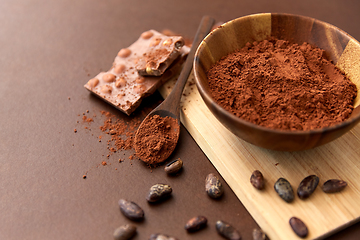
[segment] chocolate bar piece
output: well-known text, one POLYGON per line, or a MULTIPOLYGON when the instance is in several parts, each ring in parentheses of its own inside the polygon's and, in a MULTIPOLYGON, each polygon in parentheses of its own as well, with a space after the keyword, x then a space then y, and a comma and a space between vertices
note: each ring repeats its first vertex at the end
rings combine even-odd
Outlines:
POLYGON ((139 74, 143 76, 158 76, 162 75, 165 71, 171 64, 180 54, 180 49, 184 46, 185 42, 181 36, 167 36, 153 30, 150 30, 142 34, 137 44, 147 47, 142 56, 140 56, 137 63, 136 68, 139 74))
POLYGON ((151 30, 141 34, 139 39, 127 48, 121 49, 116 56, 111 69, 106 72, 101 72, 96 76, 88 81, 84 86, 84 87, 97 96, 111 104, 123 112, 129 115, 139 106, 143 98, 153 94, 157 88, 170 79, 177 76, 179 74, 183 64, 190 49, 184 45, 179 51, 180 55, 178 56, 161 76, 141 76, 136 69, 140 58, 147 53, 149 42, 144 40, 152 40, 146 37, 146 34, 156 32, 151 30))

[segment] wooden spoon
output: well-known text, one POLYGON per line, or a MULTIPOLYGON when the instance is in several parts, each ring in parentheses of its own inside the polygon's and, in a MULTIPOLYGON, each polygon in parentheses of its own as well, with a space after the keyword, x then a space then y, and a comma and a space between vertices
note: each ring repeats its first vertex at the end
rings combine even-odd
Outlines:
MULTIPOLYGON (((184 87, 187 81, 188 77, 192 70, 194 56, 197 48, 200 43, 203 39, 211 30, 214 23, 214 19, 208 16, 204 16, 201 21, 185 63, 183 69, 180 74, 173 89, 166 99, 152 111, 150 112, 140 125, 135 135, 134 144, 134 148, 139 158, 146 163, 155 164, 162 162, 168 158, 171 154, 175 148, 178 141, 179 136, 180 132, 180 101, 184 87), (144 156, 143 154, 139 154, 143 149, 144 147, 141 142, 143 136, 142 132, 146 129, 143 128, 147 127, 150 120, 154 115, 158 115, 162 118, 168 117, 172 118, 170 122, 177 122, 174 124, 168 124, 167 127, 172 128, 169 130, 174 131, 176 135, 175 139, 171 139, 173 142, 170 147, 170 149, 166 149, 166 151, 154 151, 154 155, 158 154, 159 156, 144 156)), ((155 132, 153 132, 154 136, 157 137, 155 132)))

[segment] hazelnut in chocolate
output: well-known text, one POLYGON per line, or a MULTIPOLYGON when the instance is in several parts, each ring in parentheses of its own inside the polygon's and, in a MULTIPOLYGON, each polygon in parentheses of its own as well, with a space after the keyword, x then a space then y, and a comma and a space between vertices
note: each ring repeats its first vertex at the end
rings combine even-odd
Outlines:
POLYGON ((172 36, 158 35, 154 36, 154 31, 147 31, 142 34, 141 37, 146 40, 152 38, 148 45, 148 49, 146 50, 142 57, 140 57, 138 62, 136 68, 139 74, 143 76, 158 76, 162 75, 165 71, 171 64, 181 53, 181 49, 184 45, 184 39, 180 36, 172 36))

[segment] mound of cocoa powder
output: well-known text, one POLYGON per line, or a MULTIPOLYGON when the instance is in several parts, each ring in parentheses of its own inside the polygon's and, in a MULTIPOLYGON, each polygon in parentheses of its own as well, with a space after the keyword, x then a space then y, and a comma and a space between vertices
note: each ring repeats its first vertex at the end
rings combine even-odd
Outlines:
POLYGON ((357 94, 356 86, 330 61, 324 57, 324 51, 307 43, 300 45, 272 38, 260 42, 248 43, 245 47, 222 58, 211 67, 207 74, 212 96, 219 105, 240 118, 259 125, 275 129, 290 130, 311 130, 331 126, 341 122, 348 118, 352 112, 354 100, 357 94))
POLYGON ((167 117, 162 117, 158 115, 154 115, 149 117, 142 123, 141 127, 137 130, 136 137, 134 141, 134 148, 136 152, 136 156, 146 163, 153 165, 159 164, 168 157, 172 153, 176 146, 178 139, 178 134, 180 130, 176 119, 166 116, 167 117))

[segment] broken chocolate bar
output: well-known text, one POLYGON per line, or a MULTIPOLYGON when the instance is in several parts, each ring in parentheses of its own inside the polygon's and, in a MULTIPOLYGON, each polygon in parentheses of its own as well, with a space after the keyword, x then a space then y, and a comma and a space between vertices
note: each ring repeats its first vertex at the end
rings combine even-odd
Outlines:
POLYGON ((177 57, 181 54, 180 50, 184 45, 184 39, 180 36, 167 36, 152 30, 149 31, 145 32, 141 35, 145 45, 147 45, 147 49, 145 51, 142 56, 140 56, 137 63, 136 68, 139 74, 143 76, 158 76, 162 75, 165 71, 177 57), (150 41, 146 41, 150 39, 150 41))
POLYGON ((152 94, 164 83, 179 74, 183 63, 189 51, 189 47, 183 46, 179 51, 179 55, 161 76, 141 76, 136 69, 140 60, 148 49, 148 44, 154 40, 160 34, 153 30, 142 33, 139 39, 127 48, 121 49, 116 56, 112 67, 109 71, 100 73, 89 81, 83 86, 97 96, 111 104, 123 112, 129 115, 139 106, 143 98, 152 94))

